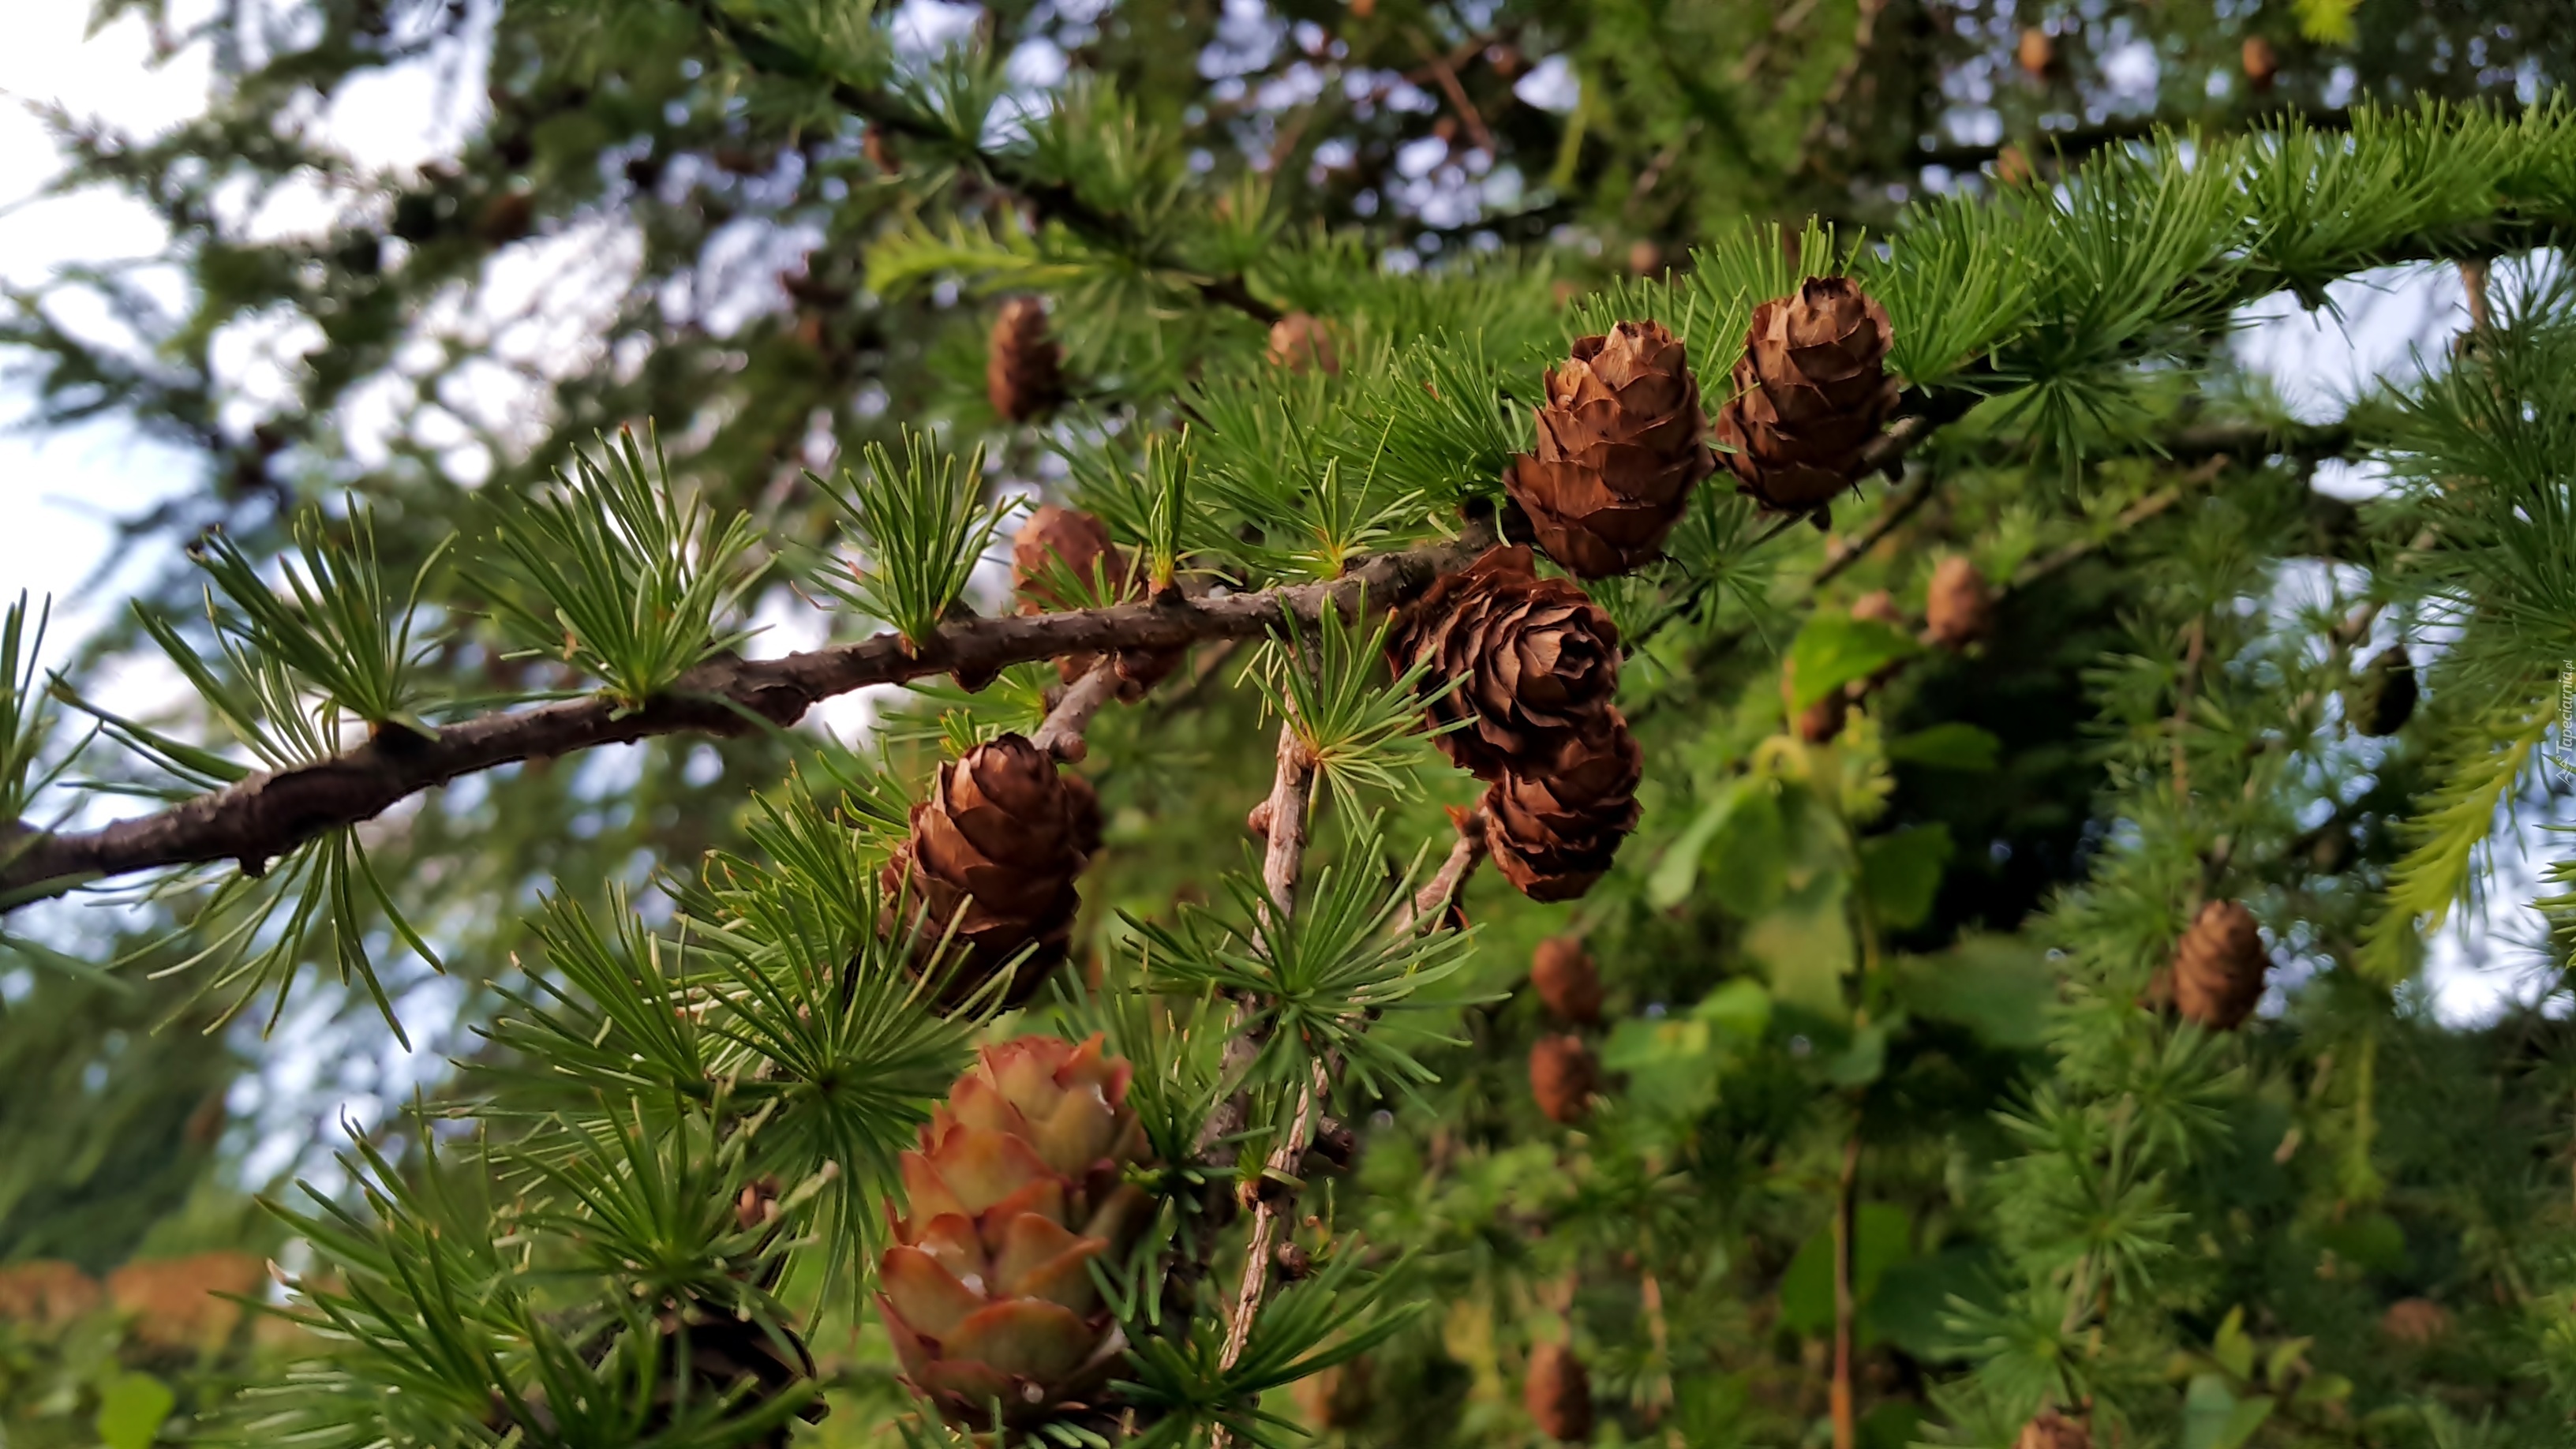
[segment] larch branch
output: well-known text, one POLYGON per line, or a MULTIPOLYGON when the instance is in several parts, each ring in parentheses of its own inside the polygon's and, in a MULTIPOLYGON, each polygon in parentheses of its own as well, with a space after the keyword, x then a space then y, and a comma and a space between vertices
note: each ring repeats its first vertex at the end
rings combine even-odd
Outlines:
POLYGON ((165 868, 228 861, 260 866, 331 830, 371 819, 405 799, 465 776, 515 763, 672 734, 736 735, 796 723, 814 703, 863 688, 961 670, 970 674, 1073 654, 1177 648, 1198 640, 1262 635, 1290 615, 1315 621, 1328 601, 1341 615, 1405 602, 1474 556, 1467 543, 1441 543, 1374 557, 1337 580, 1244 593, 1150 601, 1032 616, 967 617, 945 622, 914 650, 890 632, 855 643, 764 660, 714 659, 692 670, 667 694, 627 714, 597 696, 474 717, 417 735, 397 730, 332 758, 288 770, 261 773, 157 812, 85 831, 45 832, 0 824, 16 836, 0 849, 0 900, 60 892, 88 882, 165 868))

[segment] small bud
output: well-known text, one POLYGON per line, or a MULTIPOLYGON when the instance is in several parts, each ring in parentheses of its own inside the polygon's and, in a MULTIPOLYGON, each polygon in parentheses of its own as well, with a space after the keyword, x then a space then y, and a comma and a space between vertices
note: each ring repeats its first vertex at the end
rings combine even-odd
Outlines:
POLYGON ((1270 836, 1273 814, 1270 801, 1266 797, 1248 812, 1245 821, 1246 831, 1255 838, 1265 840, 1270 836))
POLYGON ((1355 1161, 1358 1148, 1355 1134, 1349 1126, 1335 1119, 1327 1117, 1320 1121, 1306 1159, 1320 1166, 1323 1170, 1335 1173, 1347 1172, 1355 1161))
POLYGON ((1282 1280, 1288 1282, 1301 1281, 1312 1274, 1314 1266, 1311 1254, 1302 1246, 1293 1242, 1282 1242, 1275 1250, 1274 1259, 1282 1280))

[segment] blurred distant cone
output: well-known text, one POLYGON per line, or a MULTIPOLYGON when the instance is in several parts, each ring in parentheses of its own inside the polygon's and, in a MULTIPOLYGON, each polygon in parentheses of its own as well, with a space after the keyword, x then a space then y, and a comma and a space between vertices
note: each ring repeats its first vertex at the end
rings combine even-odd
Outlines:
POLYGON ((2214 1031, 2233 1031, 2251 1015, 2262 994, 2269 963, 2253 913, 2233 900, 2206 902, 2176 947, 2171 966, 2171 986, 2174 1005, 2184 1017, 2214 1031))
POLYGON ((1000 310, 990 334, 986 376, 989 401, 997 413, 1013 423, 1026 423, 1052 411, 1065 400, 1061 348, 1050 336, 1045 304, 1035 297, 1009 298, 1000 310))
POLYGON ((1578 1036, 1566 1035, 1540 1038, 1533 1046, 1528 1065, 1533 1094, 1544 1114, 1553 1121, 1568 1125, 1579 1123, 1588 1115, 1590 1102, 1598 1086, 1598 1065, 1590 1049, 1578 1036))
POLYGON ((1545 1435, 1562 1443, 1578 1443, 1592 1439, 1594 1412, 1587 1371, 1581 1360, 1563 1344, 1548 1342, 1532 1346, 1524 1387, 1524 1407, 1545 1435))
POLYGON ((1580 1026, 1597 1025, 1601 1019, 1603 993, 1595 961, 1577 936, 1556 936, 1543 939, 1534 951, 1531 970, 1532 985, 1549 1012, 1561 1021, 1580 1026))

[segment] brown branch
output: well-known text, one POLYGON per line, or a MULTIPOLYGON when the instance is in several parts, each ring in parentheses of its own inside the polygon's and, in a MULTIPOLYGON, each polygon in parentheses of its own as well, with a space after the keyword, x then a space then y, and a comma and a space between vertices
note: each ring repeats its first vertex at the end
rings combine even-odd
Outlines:
POLYGON ((1417 891, 1412 901, 1396 916, 1393 929, 1397 936, 1410 934, 1440 920, 1486 853, 1485 810, 1481 804, 1457 819, 1457 837, 1447 857, 1432 879, 1417 891))
POLYGON ((794 724, 813 703, 858 689, 960 670, 972 674, 1071 654, 1178 648, 1197 640, 1242 638, 1264 633, 1290 614, 1313 621, 1328 601, 1346 617, 1365 599, 1377 608, 1408 600, 1477 554, 1484 538, 1475 530, 1454 542, 1376 556, 1338 580, 1241 594, 1150 601, 1062 613, 948 620, 913 650, 894 634, 769 660, 719 658, 692 669, 668 694, 624 714, 598 695, 473 718, 417 735, 399 729, 330 759, 284 771, 264 772, 159 812, 80 832, 18 832, 0 864, 0 901, 65 890, 91 881, 177 866, 235 860, 255 869, 330 830, 368 820, 410 796, 484 770, 672 733, 735 735, 794 724))
POLYGON ((1827 557, 1812 579, 1810 587, 1821 587, 1864 557, 1885 538, 1914 514, 1932 496, 1934 479, 1927 471, 1907 485, 1888 501, 1879 514, 1858 536, 1829 546, 1827 557))
POLYGON ((1832 1230, 1834 1323, 1830 1413, 1834 1449, 1855 1449, 1857 1421, 1853 1371, 1856 1306, 1854 1274, 1857 1185, 1861 1143, 1857 1121, 1843 1151, 1832 1230))
MULTIPOLYGON (((2149 139, 2161 132, 2184 133, 2205 125, 2210 118, 2149 115, 2117 118, 2096 124, 2040 134, 2032 139, 2044 151, 2074 161, 2119 144, 2149 139)), ((1906 160, 1916 168, 1939 166, 1955 171, 1973 170, 1995 161, 2010 137, 1990 143, 1950 143, 1918 148, 1906 160)), ((2277 123, 2296 117, 2312 128, 2340 131, 2349 128, 2350 112, 2345 109, 2287 103, 2264 106, 2243 116, 2226 120, 2226 124, 2249 127, 2277 123)))
MULTIPOLYGON (((1291 1125, 1266 1160, 1264 1173, 1257 1183, 1243 1269, 1221 1349, 1220 1368, 1230 1370, 1240 1360, 1266 1292, 1282 1216, 1291 1197, 1280 1189, 1293 1178, 1311 1140, 1318 1103, 1329 1088, 1321 1059, 1316 1060, 1311 1081, 1301 1084, 1291 1125)), ((1312 804, 1315 779, 1315 757, 1290 720, 1282 720, 1273 787, 1261 810, 1266 813, 1267 839, 1263 865, 1264 909, 1283 921, 1294 908, 1294 890, 1307 838, 1306 819, 1312 804)), ((1231 1435, 1222 1424, 1213 1432, 1212 1449, 1228 1449, 1231 1435)))
POLYGON ((1410 31, 1410 37, 1466 129, 1471 144, 1492 156, 1500 156, 1493 137, 1480 111, 1468 96, 1450 59, 1436 52, 1419 31, 1410 31))
POLYGON ((1082 677, 1066 688, 1029 739, 1036 748, 1069 763, 1080 761, 1088 750, 1083 736, 1095 714, 1118 694, 1120 681, 1115 668, 1115 655, 1103 656, 1082 677))

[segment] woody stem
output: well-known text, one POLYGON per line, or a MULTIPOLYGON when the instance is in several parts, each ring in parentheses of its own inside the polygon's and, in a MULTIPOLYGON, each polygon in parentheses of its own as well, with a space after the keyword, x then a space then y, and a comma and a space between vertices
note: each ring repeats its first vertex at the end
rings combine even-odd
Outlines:
MULTIPOLYGON (((1275 1190, 1276 1180, 1292 1177, 1312 1138, 1318 1099, 1326 1086, 1322 1062, 1316 1062, 1312 1079, 1301 1086, 1289 1128, 1266 1160, 1264 1178, 1256 1190, 1243 1268, 1220 1356, 1220 1370, 1230 1370, 1240 1361, 1266 1291, 1282 1217, 1293 1199, 1275 1190)), ((1307 839, 1306 816, 1312 802, 1314 775, 1313 755, 1289 719, 1281 724, 1273 789, 1267 801, 1268 833, 1263 865, 1266 908, 1284 918, 1294 907, 1294 888, 1307 839)), ((1231 1433, 1221 1423, 1212 1432, 1211 1449, 1230 1449, 1231 1433)))
POLYGON ((1466 880, 1486 854, 1485 809, 1481 804, 1458 823, 1458 836, 1442 866, 1397 916, 1393 929, 1399 937, 1427 928, 1439 920, 1464 887, 1466 880))

